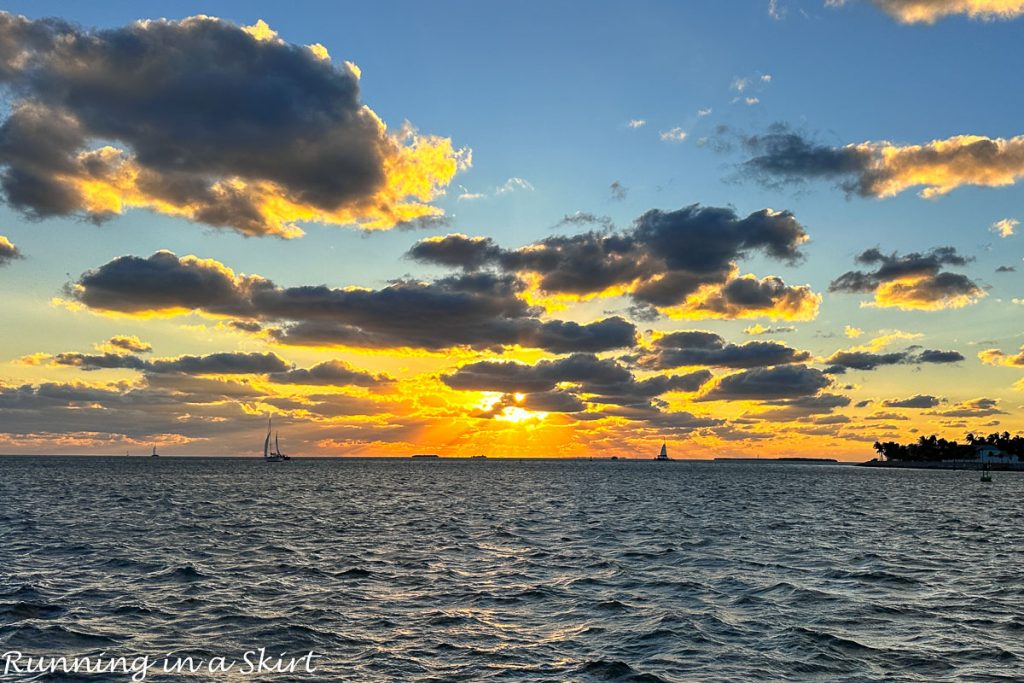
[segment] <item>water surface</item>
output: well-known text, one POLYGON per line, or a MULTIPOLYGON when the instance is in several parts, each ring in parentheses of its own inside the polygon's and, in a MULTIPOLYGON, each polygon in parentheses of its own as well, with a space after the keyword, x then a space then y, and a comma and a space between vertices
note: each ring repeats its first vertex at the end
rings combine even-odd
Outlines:
MULTIPOLYGON (((993 486, 977 482, 977 473, 912 470, 890 471, 826 465, 618 461, 298 460, 274 465, 246 459, 0 457, 0 649, 45 654, 140 653, 238 657, 254 648, 320 655, 317 675, 263 677, 267 680, 523 680, 718 681, 1019 680, 1024 671, 1024 474, 997 473, 993 486)), ((165 675, 146 680, 209 680, 165 675)))

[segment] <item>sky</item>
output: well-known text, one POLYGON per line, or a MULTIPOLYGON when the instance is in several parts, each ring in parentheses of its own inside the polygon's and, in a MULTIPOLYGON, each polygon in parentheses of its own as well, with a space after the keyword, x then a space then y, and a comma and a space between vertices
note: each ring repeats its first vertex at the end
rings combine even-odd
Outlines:
POLYGON ((729 2, 476 3, 66 2, 8 2, 0 21, 0 306, 0 453, 94 454, 255 455, 272 415, 284 450, 297 455, 350 456, 653 457, 665 441, 674 457, 795 456, 868 460, 874 442, 1019 430, 1024 409, 1024 187, 1024 94, 1010 80, 1021 68, 1024 0, 742 0, 729 2))

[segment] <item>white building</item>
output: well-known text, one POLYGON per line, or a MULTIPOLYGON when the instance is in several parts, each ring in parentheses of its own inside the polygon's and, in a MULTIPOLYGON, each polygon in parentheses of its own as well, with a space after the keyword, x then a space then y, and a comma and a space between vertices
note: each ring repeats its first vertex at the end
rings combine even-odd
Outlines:
POLYGON ((1007 464, 1018 463, 1019 459, 1017 455, 1007 453, 1000 448, 990 445, 985 444, 976 446, 976 458, 982 462, 1007 464))

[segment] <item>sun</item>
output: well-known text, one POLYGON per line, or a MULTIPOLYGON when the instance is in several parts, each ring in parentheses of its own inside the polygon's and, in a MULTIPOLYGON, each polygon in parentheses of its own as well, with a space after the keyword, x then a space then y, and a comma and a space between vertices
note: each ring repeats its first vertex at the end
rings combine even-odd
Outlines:
POLYGON ((520 423, 532 420, 542 421, 547 415, 547 412, 532 411, 516 406, 506 406, 501 412, 495 415, 495 419, 515 423, 520 423))
POLYGON ((477 410, 496 420, 513 423, 523 423, 533 421, 542 421, 548 416, 547 412, 530 410, 519 405, 526 399, 526 395, 520 392, 505 394, 494 392, 483 392, 483 397, 477 405, 477 410))

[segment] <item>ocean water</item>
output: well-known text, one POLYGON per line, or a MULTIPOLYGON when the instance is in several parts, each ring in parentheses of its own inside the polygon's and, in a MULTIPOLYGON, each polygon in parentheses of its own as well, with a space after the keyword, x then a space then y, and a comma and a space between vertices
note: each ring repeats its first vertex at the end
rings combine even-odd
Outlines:
MULTIPOLYGON (((528 680, 533 681, 870 681, 1021 680, 1024 675, 1024 474, 996 473, 994 485, 981 485, 977 473, 867 469, 841 466, 680 462, 303 460, 272 464, 246 459, 0 457, 0 650, 49 655, 187 655, 233 659, 264 646, 270 654, 316 652, 315 674, 150 674, 145 680, 390 681, 528 680)), ((129 676, 60 675, 43 680, 129 680, 129 676)), ((0 671, 0 680, 30 680, 31 675, 0 671)))

